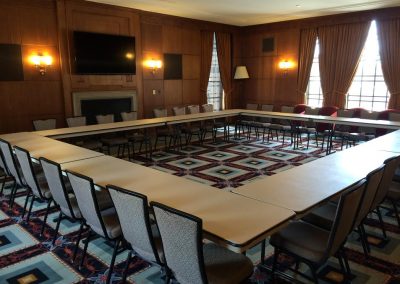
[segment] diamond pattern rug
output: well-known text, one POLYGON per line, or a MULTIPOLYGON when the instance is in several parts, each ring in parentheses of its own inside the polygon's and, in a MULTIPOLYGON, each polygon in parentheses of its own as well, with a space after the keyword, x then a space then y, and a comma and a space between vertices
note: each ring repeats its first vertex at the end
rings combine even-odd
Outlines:
MULTIPOLYGON (((112 245, 100 238, 90 241, 88 255, 81 270, 76 263, 70 263, 79 224, 63 219, 55 245, 51 241, 54 235, 55 219, 58 215, 57 210, 53 208, 47 222, 43 236, 39 236, 45 207, 44 203, 34 202, 33 212, 30 221, 20 218, 25 198, 26 192, 19 192, 13 210, 8 207, 9 189, 5 189, 4 196, 0 196, 0 283, 105 283, 112 252, 112 245)), ((248 141, 244 139, 230 142, 207 142, 201 145, 196 143, 178 150, 159 151, 154 154, 152 160, 146 159, 144 155, 136 155, 134 162, 212 186, 227 191, 257 179, 264 178, 277 173, 325 156, 325 150, 316 147, 314 142, 310 142, 310 148, 293 149, 288 139, 284 145, 279 141, 261 142, 253 138, 248 141)), ((356 232, 349 237, 346 252, 349 258, 353 274, 353 283, 400 283, 400 230, 396 223, 393 211, 384 209, 384 220, 389 239, 383 240, 375 215, 368 218, 366 228, 372 248, 371 257, 365 258, 356 232)), ((159 268, 153 267, 136 256, 130 264, 128 281, 132 283, 162 283, 159 268)), ((269 275, 260 264, 260 245, 248 250, 247 255, 254 261, 255 269, 249 283, 271 283, 269 275)), ((343 278, 336 260, 333 257, 319 273, 320 283, 341 283, 343 278)), ((127 252, 123 251, 118 255, 111 283, 120 283, 127 252)), ((271 265, 273 249, 267 245, 265 263, 267 267, 271 265)), ((279 260, 289 264, 294 264, 292 259, 285 257, 279 260)), ((299 270, 309 274, 306 266, 302 265, 299 270)), ((285 280, 277 279, 276 283, 289 283, 285 280)), ((335 143, 335 150, 339 150, 339 143, 335 143)), ((307 281, 299 278, 301 282, 307 281)))

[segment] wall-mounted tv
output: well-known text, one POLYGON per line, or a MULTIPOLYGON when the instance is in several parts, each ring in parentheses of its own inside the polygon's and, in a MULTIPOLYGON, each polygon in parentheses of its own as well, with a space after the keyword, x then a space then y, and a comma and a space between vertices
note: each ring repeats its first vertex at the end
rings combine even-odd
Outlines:
POLYGON ((73 32, 74 53, 74 70, 76 74, 129 74, 133 75, 136 74, 136 69, 135 38, 130 36, 124 36, 76 31, 75 31, 73 32))

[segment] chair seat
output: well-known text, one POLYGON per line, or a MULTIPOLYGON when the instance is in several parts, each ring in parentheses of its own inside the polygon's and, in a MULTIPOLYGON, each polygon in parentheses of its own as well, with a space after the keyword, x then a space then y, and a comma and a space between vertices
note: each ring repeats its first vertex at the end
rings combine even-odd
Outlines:
POLYGON ((314 225, 318 227, 322 228, 326 230, 331 230, 331 229, 336 212, 337 208, 337 205, 332 203, 328 203, 315 209, 311 212, 302 218, 302 220, 306 222, 314 225))
POLYGON ((147 138, 148 137, 143 134, 135 132, 136 133, 133 133, 129 135, 127 135, 127 139, 132 142, 138 142, 143 141, 147 139, 147 138))
POLYGON ((224 128, 226 124, 224 123, 226 122, 221 122, 215 121, 213 125, 214 128, 224 128))
POLYGON ((254 122, 254 123, 253 125, 257 127, 266 128, 270 127, 271 123, 263 122, 254 122))
POLYGON ((103 189, 99 190, 97 190, 95 191, 97 200, 100 210, 103 210, 108 208, 113 207, 113 203, 111 199, 110 195, 107 190, 103 189))
POLYGON ((114 146, 119 145, 126 144, 128 143, 128 139, 124 137, 108 137, 106 138, 101 138, 101 142, 105 145, 110 146, 114 146))
POLYGON ((193 126, 184 126, 179 129, 181 129, 183 133, 197 133, 201 131, 199 127, 193 126))
POLYGON ((44 175, 44 174, 36 177, 38 182, 38 185, 42 194, 45 199, 49 199, 52 198, 52 195, 48 186, 47 180, 46 179, 44 175))
POLYGON ((203 251, 205 267, 206 272, 209 283, 227 284, 242 283, 246 279, 252 275, 253 271, 253 264, 250 259, 245 256, 241 254, 235 253, 229 250, 212 243, 203 245, 203 251))
POLYGON ((299 128, 298 128, 301 133, 314 133, 316 132, 316 128, 312 127, 301 127, 299 128))
POLYGON ((270 243, 277 248, 285 251, 289 251, 305 259, 307 259, 315 263, 319 263, 324 260, 325 255, 325 251, 329 237, 329 231, 320 228, 308 223, 300 221, 295 221, 290 223, 287 227, 276 233, 271 236, 270 243))
POLYGON ((269 128, 273 130, 278 130, 287 131, 291 130, 291 126, 287 125, 277 124, 271 123, 273 124, 270 124, 269 128))
POLYGON ((174 131, 168 128, 158 128, 156 131, 158 136, 169 136, 174 135, 174 131))
MULTIPOLYGON (((117 238, 122 235, 120 234, 122 233, 117 214, 114 207, 101 211, 101 216, 103 220, 106 231, 109 238, 113 239, 117 238)), ((100 235, 103 236, 103 232, 102 228, 98 228, 94 226, 91 226, 94 231, 100 235)))
POLYGON ((82 216, 79 208, 77 202, 75 195, 72 193, 71 193, 67 195, 70 202, 71 208, 73 215, 72 217, 69 210, 69 208, 63 208, 61 207, 62 212, 66 215, 71 218, 75 218, 74 217, 78 219, 82 218, 82 216))

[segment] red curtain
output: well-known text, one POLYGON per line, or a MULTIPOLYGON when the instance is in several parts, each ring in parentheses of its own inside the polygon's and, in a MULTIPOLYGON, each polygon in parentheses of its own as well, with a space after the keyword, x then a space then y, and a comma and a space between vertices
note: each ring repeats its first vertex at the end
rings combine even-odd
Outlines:
POLYGON ((212 60, 213 38, 213 32, 207 31, 202 31, 201 34, 201 55, 200 78, 200 89, 202 101, 203 105, 207 103, 207 90, 210 73, 211 66, 212 60))
POLYGON ((228 33, 221 33, 217 32, 216 35, 217 50, 219 67, 220 71, 221 80, 224 92, 225 93, 224 104, 225 109, 231 109, 232 81, 232 77, 231 42, 231 35, 228 33))
POLYGON ((400 37, 400 19, 396 19, 388 21, 377 21, 377 28, 379 41, 380 53, 382 68, 383 73, 386 84, 390 93, 390 97, 388 109, 400 109, 400 37))
POLYGON ((299 64, 297 82, 297 96, 296 100, 299 105, 305 103, 305 93, 307 89, 308 84, 313 60, 316 43, 317 37, 317 29, 305 29, 301 31, 301 35, 299 51, 299 64))
POLYGON ((345 108, 346 95, 355 75, 364 45, 369 31, 370 22, 363 22, 352 24, 338 25, 322 27, 318 29, 318 35, 320 47, 319 62, 321 85, 324 99, 323 106, 336 106, 340 108, 345 108))

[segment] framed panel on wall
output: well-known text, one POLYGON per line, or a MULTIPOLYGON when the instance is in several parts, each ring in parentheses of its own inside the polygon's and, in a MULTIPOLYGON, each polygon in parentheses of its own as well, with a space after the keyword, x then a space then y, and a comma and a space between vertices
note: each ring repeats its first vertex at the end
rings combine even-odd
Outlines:
POLYGON ((22 60, 21 50, 21 46, 16 44, 0 44, 0 64, 1 68, 0 77, 0 81, 22 81, 24 80, 22 60))
POLYGON ((182 79, 182 54, 164 54, 164 80, 178 80, 182 79))

